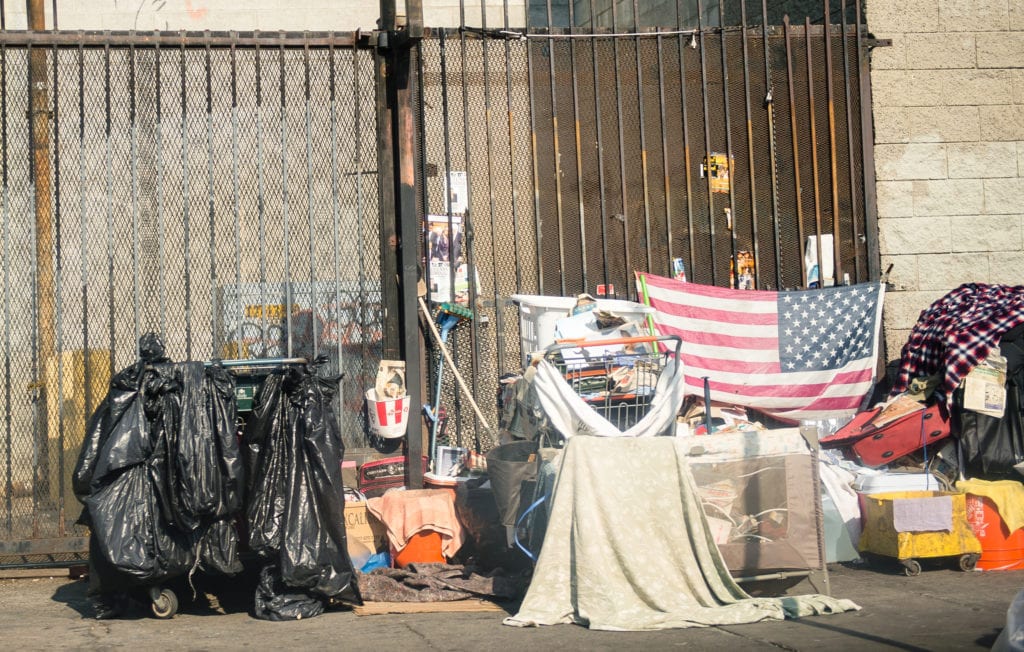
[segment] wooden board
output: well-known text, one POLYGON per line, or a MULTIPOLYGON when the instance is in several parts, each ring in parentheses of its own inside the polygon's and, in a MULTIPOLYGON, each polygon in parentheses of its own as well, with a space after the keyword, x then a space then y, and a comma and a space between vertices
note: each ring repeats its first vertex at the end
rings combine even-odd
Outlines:
POLYGON ((431 602, 367 602, 362 606, 353 607, 355 614, 361 616, 391 614, 438 613, 467 612, 496 612, 507 613, 505 609, 492 602, 481 600, 459 600, 457 601, 431 602))

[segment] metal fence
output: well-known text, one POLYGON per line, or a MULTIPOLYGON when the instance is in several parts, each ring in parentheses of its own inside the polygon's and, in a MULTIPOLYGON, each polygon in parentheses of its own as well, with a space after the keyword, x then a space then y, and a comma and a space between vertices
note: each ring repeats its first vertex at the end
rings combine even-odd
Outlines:
MULTIPOLYGON (((496 418, 492 396, 500 375, 519 367, 519 320, 507 297, 515 293, 571 296, 583 292, 635 299, 635 270, 673 276, 677 258, 689 280, 714 285, 771 289, 805 287, 813 280, 815 260, 825 262, 825 282, 854 283, 879 278, 872 200, 870 109, 866 45, 858 7, 837 3, 836 25, 746 24, 746 2, 736 2, 737 27, 663 28, 623 33, 617 28, 516 30, 484 28, 430 31, 420 46, 418 78, 421 210, 473 233, 470 292, 477 319, 451 332, 451 347, 468 370, 491 418, 496 418), (453 210, 446 180, 452 172, 468 175, 467 211, 453 210)), ((492 445, 448 378, 444 379, 441 403, 456 415, 448 421, 451 444, 486 448, 492 445)))
POLYGON ((0 203, 3 381, 0 418, 0 563, 51 562, 57 553, 81 550, 83 530, 73 524, 80 510, 69 483, 88 418, 105 395, 111 374, 135 361, 140 334, 161 333, 172 360, 329 356, 332 374, 345 373, 340 392, 341 428, 348 444, 364 442, 363 389, 372 386, 381 349, 382 316, 373 52, 357 48, 353 35, 227 35, 5 34, 0 37, 0 146, 3 176, 0 203), (53 179, 45 198, 34 192, 53 179))

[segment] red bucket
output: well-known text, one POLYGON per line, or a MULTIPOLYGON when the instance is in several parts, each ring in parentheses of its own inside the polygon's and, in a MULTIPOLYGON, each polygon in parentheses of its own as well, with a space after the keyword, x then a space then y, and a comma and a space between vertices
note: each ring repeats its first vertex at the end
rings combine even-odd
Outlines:
POLYGON ((967 518, 976 536, 981 543, 983 552, 975 567, 982 570, 1017 570, 1024 569, 1024 528, 1018 529, 1011 534, 992 501, 985 497, 967 493, 966 502, 967 518))

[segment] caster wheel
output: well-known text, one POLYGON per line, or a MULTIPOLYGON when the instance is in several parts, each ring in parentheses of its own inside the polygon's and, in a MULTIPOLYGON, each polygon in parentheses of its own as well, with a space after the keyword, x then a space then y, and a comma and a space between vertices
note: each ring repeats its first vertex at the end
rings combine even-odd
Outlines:
POLYGON ((168 619, 173 618, 177 611, 178 607, 178 601, 175 593, 169 589, 163 589, 152 601, 152 612, 157 619, 168 619))
POLYGON ((966 572, 973 571, 980 556, 974 553, 962 555, 959 559, 959 567, 961 570, 966 572))
POLYGON ((919 575, 922 569, 920 564, 917 560, 911 559, 900 561, 900 563, 904 566, 904 574, 909 577, 913 577, 919 575))

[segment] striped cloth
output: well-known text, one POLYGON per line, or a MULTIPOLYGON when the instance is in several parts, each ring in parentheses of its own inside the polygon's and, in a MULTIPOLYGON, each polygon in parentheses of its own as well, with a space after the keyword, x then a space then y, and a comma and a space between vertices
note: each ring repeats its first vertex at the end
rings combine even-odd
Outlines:
POLYGON ((677 335, 683 339, 682 356, 687 394, 703 395, 703 377, 709 378, 712 400, 754 408, 779 419, 790 421, 844 416, 858 409, 872 388, 877 355, 884 286, 878 283, 789 292, 735 290, 676 281, 665 277, 637 273, 642 301, 656 309, 653 319, 657 331, 663 335, 677 335))

